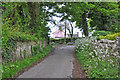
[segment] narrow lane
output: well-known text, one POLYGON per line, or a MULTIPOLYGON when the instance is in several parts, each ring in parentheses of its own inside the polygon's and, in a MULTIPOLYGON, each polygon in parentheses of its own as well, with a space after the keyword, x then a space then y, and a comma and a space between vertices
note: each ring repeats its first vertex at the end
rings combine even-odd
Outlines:
POLYGON ((49 57, 48 57, 40 63, 35 66, 27 71, 28 72, 25 72, 17 78, 68 78, 72 77, 73 63, 73 58, 74 60, 73 54, 74 46, 70 45, 72 46, 66 46, 56 47, 55 49, 49 57))

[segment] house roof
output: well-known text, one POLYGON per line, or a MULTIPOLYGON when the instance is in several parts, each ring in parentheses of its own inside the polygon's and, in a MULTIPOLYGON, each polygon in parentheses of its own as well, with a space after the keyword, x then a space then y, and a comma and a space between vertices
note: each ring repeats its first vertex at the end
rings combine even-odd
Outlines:
MULTIPOLYGON (((57 32, 51 33, 53 34, 53 38, 56 38, 54 39, 59 38, 64 38, 65 34, 65 32, 60 30, 55 31, 57 32)), ((68 37, 67 34, 66 37, 68 37)))

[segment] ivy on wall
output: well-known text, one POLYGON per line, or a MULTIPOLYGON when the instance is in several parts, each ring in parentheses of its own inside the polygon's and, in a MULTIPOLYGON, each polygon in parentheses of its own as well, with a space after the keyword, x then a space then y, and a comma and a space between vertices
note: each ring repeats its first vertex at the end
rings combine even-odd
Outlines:
POLYGON ((18 2, 20 3, 14 2, 3 2, 2 5, 2 47, 3 51, 2 56, 4 58, 8 58, 8 59, 12 56, 11 52, 14 48, 16 44, 17 41, 37 41, 41 40, 46 39, 48 38, 48 34, 49 28, 47 27, 45 27, 47 23, 44 21, 43 23, 44 17, 43 6, 45 6, 41 4, 43 3, 34 2, 36 3, 24 2, 18 2), (44 31, 44 35, 43 33, 44 31))

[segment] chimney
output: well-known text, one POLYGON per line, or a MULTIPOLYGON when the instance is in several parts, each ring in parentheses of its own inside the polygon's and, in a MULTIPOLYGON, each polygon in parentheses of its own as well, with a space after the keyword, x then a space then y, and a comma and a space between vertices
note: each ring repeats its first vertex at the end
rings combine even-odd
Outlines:
POLYGON ((62 31, 62 27, 60 26, 59 25, 59 30, 62 31))

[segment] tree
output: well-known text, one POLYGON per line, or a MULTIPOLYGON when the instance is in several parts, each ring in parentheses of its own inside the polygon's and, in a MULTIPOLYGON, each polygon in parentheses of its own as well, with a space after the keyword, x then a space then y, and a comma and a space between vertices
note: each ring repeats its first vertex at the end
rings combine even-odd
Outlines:
POLYGON ((73 33, 74 28, 72 24, 74 23, 69 21, 68 20, 67 25, 66 27, 69 32, 69 34, 71 38, 71 41, 72 43, 73 33))
POLYGON ((114 32, 116 28, 120 27, 116 24, 118 24, 118 6, 119 6, 117 2, 82 2, 80 3, 66 3, 65 6, 63 6, 62 10, 67 13, 67 14, 72 16, 71 22, 72 21, 76 21, 76 25, 80 28, 82 28, 85 36, 88 36, 88 26, 87 24, 88 22, 86 18, 88 18, 92 20, 90 23, 92 25, 90 26, 91 28, 96 26, 96 30, 103 30, 112 31, 114 32))
POLYGON ((117 22, 118 16, 118 6, 117 2, 98 2, 94 3, 88 3, 91 4, 95 5, 95 7, 91 9, 90 10, 89 15, 88 13, 88 17, 92 19, 91 24, 91 26, 94 26, 92 27, 96 26, 96 30, 99 30, 112 31, 114 32, 115 30, 118 26, 117 27, 118 21, 117 22))

